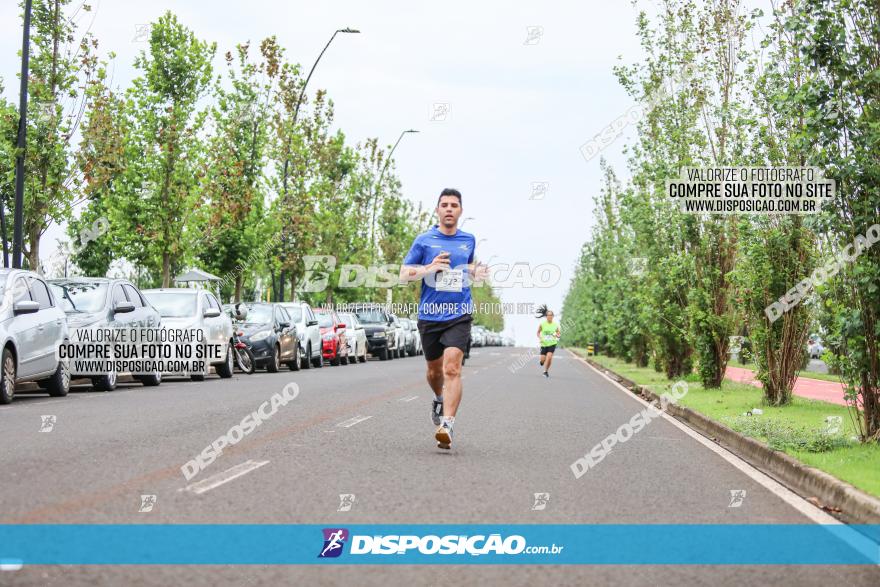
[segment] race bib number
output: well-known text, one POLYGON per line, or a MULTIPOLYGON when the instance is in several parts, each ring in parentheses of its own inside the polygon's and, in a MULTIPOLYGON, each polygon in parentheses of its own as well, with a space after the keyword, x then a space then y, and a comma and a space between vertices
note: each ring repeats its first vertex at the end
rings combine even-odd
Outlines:
POLYGON ((452 269, 439 272, 437 276, 435 288, 437 291, 452 292, 461 292, 463 284, 463 270, 459 269, 455 270, 452 269))

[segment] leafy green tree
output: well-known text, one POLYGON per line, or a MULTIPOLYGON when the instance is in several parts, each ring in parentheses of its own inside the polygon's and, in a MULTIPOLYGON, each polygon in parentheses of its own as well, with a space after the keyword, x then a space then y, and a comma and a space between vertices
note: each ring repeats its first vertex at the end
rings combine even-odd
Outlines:
POLYGON ((185 227, 192 219, 199 192, 205 148, 201 133, 208 111, 199 109, 199 101, 210 88, 212 73, 211 63, 216 46, 200 40, 169 11, 159 18, 151 28, 149 51, 141 53, 134 63, 141 73, 128 92, 125 113, 129 128, 126 146, 126 171, 123 183, 114 193, 109 211, 113 236, 130 261, 145 268, 165 288, 171 284, 172 271, 177 270, 185 252, 185 227))
POLYGON ((76 176, 72 140, 77 130, 89 87, 94 83, 99 62, 96 55, 97 43, 88 31, 77 39, 77 25, 72 13, 91 10, 89 5, 80 2, 71 7, 71 0, 35 0, 33 4, 29 70, 28 126, 25 159, 25 183, 23 224, 24 250, 29 268, 40 269, 40 239, 52 222, 63 222, 69 217, 76 176))
MULTIPOLYGON (((836 197, 824 209, 817 228, 825 232, 824 245, 830 251, 838 252, 877 223, 880 216, 880 67, 880 16, 874 0, 803 0, 795 5, 783 24, 811 74, 800 87, 787 86, 781 99, 801 113, 804 129, 801 150, 809 163, 823 168, 827 176, 836 179, 836 197)), ((880 441, 880 281, 880 248, 876 244, 863 250, 856 260, 848 264, 821 289, 823 305, 828 309, 824 320, 835 358, 834 362, 847 386, 847 397, 866 440, 880 441)))
POLYGON ((240 267, 266 238, 265 209, 265 169, 273 83, 274 61, 277 48, 273 39, 266 39, 261 46, 262 62, 254 63, 249 59, 250 44, 238 45, 235 54, 228 52, 225 57, 229 89, 225 88, 218 77, 214 93, 216 104, 212 111, 214 132, 208 141, 208 158, 199 207, 203 214, 198 235, 210 235, 205 239, 195 237, 196 254, 217 274, 233 276, 232 298, 240 301, 245 276, 240 267))

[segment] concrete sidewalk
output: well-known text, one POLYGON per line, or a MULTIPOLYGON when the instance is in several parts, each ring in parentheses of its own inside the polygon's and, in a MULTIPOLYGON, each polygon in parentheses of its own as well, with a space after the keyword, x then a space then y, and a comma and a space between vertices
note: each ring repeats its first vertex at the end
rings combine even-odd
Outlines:
MULTIPOLYGON (((844 393, 844 386, 840 383, 799 377, 796 382, 793 391, 795 395, 809 399, 818 400, 845 406, 844 393)), ((760 382, 755 380, 756 375, 753 371, 744 368, 728 366, 725 375, 727 379, 736 382, 762 387, 760 382)))

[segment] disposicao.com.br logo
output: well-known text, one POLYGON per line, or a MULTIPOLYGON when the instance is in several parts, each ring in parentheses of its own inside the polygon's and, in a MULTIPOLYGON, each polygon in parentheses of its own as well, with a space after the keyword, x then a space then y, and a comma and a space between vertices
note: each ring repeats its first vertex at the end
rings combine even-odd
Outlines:
POLYGON ((553 554, 560 554, 564 547, 553 544, 549 546, 528 546, 524 537, 520 535, 511 535, 504 537, 497 533, 487 535, 350 535, 346 528, 323 528, 323 546, 318 558, 339 557, 342 553, 346 542, 350 542, 349 555, 469 555, 473 556, 488 555, 553 554))

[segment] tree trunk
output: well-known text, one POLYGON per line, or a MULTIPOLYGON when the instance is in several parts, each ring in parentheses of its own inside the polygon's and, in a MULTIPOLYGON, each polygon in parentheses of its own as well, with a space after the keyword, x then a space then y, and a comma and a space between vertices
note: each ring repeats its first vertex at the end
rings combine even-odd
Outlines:
POLYGON ((243 277, 241 272, 237 272, 235 280, 235 286, 234 299, 236 303, 241 301, 241 293, 243 282, 243 277))
POLYGON ((39 230, 35 224, 25 222, 29 225, 26 227, 28 235, 27 235, 29 247, 26 253, 28 264, 28 268, 32 271, 40 271, 40 237, 39 230))
POLYGON ((170 287, 171 282, 170 269, 170 255, 167 251, 162 253, 162 287, 166 288, 170 287))

